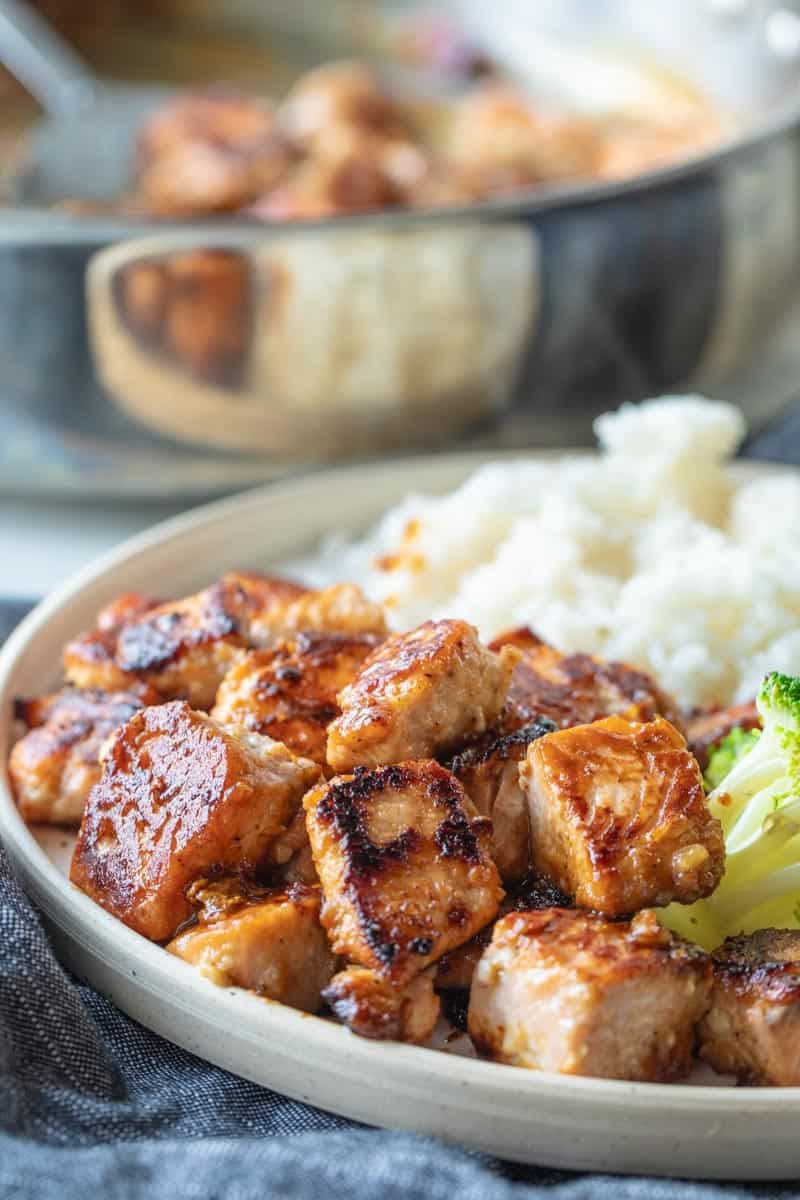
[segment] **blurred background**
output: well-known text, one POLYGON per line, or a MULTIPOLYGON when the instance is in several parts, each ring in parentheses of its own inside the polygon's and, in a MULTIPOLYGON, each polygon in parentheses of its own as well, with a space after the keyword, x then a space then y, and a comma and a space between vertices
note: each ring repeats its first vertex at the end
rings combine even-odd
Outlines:
POLYGON ((792 457, 791 418, 800 386, 800 6, 768 0, 495 0, 452 0, 434 5, 383 1, 111 0, 99 7, 74 0, 0 0, 0 505, 0 547, 15 567, 1 587, 8 597, 41 594, 98 549, 198 500, 332 462, 447 449, 591 445, 593 417, 620 403, 667 391, 705 390, 741 405, 762 453, 792 457))

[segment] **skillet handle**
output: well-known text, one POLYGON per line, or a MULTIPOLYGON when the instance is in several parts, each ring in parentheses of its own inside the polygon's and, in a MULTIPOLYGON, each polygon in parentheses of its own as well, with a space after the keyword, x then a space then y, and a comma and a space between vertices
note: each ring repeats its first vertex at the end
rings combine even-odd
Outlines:
POLYGON ((10 72, 45 109, 51 117, 65 117, 77 115, 94 104, 101 89, 99 81, 71 46, 23 0, 0 0, 0 61, 10 72))

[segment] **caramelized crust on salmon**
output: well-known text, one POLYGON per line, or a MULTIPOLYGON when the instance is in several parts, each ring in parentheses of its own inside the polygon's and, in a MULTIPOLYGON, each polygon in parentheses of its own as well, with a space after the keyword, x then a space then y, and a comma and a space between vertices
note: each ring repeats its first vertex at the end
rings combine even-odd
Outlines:
POLYGON ((351 966, 337 974, 323 992, 323 996, 336 1017, 358 1035, 373 1039, 390 1039, 417 1044, 425 1043, 433 1032, 440 1010, 440 1002, 433 989, 432 968, 416 976, 403 987, 395 986, 385 980, 381 973, 365 967, 351 966))
POLYGON ((133 592, 121 594, 98 612, 94 630, 81 635, 67 644, 64 649, 63 660, 66 680, 77 687, 100 689, 111 691, 131 688, 140 681, 126 675, 117 665, 114 659, 117 637, 121 629, 128 623, 159 607, 162 602, 146 594, 133 592))
POLYGON ((115 599, 98 611, 96 622, 96 630, 101 633, 116 633, 127 623, 158 607, 163 601, 147 594, 135 592, 119 594, 115 599))
POLYGON ((469 738, 485 732, 496 720, 504 704, 517 652, 508 648, 498 655, 484 648, 474 627, 460 620, 427 621, 412 632, 392 636, 368 659, 353 682, 340 693, 341 716, 329 728, 327 759, 336 771, 346 771, 357 765, 369 767, 411 759, 421 759, 452 751, 469 738))
POLYGON ((272 609, 264 608, 251 623, 250 634, 252 643, 257 646, 270 646, 282 639, 291 639, 301 632, 340 634, 355 637, 366 634, 385 635, 387 631, 384 607, 368 600, 355 584, 341 583, 319 590, 304 590, 289 603, 272 609))
POLYGON ((504 648, 508 646, 515 648, 524 654, 530 653, 534 655, 539 651, 546 652, 555 659, 561 657, 558 651, 551 647, 537 634, 529 626, 520 626, 513 629, 503 632, 488 643, 490 649, 498 653, 504 648))
POLYGON ((196 879, 186 890, 186 897, 195 913, 197 923, 204 925, 210 924, 224 917, 231 916, 242 909, 259 902, 273 893, 281 893, 287 889, 269 887, 261 883, 252 875, 241 872, 235 874, 213 875, 196 879))
POLYGON ((354 678, 359 667, 380 642, 380 635, 372 633, 355 634, 312 632, 298 634, 294 639, 280 642, 272 649, 251 652, 231 668, 222 681, 210 716, 221 723, 230 723, 268 735, 283 742, 295 752, 326 767, 327 727, 340 713, 336 695, 354 678))
POLYGON ((70 826, 79 826, 89 792, 101 777, 100 752, 107 737, 127 721, 140 709, 157 697, 130 693, 67 688, 57 693, 17 703, 17 711, 31 728, 13 747, 9 761, 9 773, 19 809, 25 821, 70 826))
POLYGON ((185 893, 192 881, 213 869, 257 867, 267 857, 270 846, 291 821, 305 791, 319 779, 318 767, 309 761, 297 758, 284 746, 260 735, 223 729, 179 700, 140 711, 116 733, 106 752, 102 777, 90 794, 72 861, 71 881, 133 929, 156 941, 170 938, 193 911, 185 893))
POLYGON ((563 655, 527 628, 523 627, 496 638, 489 646, 493 651, 509 646, 521 651, 522 656, 515 669, 509 690, 508 703, 503 719, 507 728, 529 723, 540 715, 549 718, 562 728, 594 722, 606 716, 621 715, 631 720, 647 722, 660 715, 680 729, 681 719, 677 702, 661 689, 649 675, 620 662, 605 662, 587 654, 563 655))
POLYGON ((529 806, 533 865, 583 906, 611 915, 627 914, 646 906, 662 906, 674 901, 689 903, 714 891, 724 871, 724 844, 721 826, 708 810, 699 767, 678 730, 662 719, 643 724, 612 716, 602 721, 552 733, 532 743, 520 771, 529 806))
POLYGON ((222 892, 219 909, 209 914, 209 894, 214 891, 213 885, 204 889, 204 915, 200 922, 178 935, 166 948, 193 966, 217 985, 241 987, 273 1000, 309 1012, 316 1012, 320 1008, 322 990, 334 974, 336 962, 319 921, 320 899, 319 890, 297 884, 287 889, 266 892, 255 900, 241 893, 237 905, 230 887, 222 892))
POLYGON ((504 882, 521 878, 527 871, 530 860, 530 835, 527 802, 520 782, 519 763, 525 759, 529 745, 538 738, 557 729, 555 724, 547 718, 540 718, 510 733, 496 735, 490 732, 452 760, 450 768, 459 780, 479 813, 492 821, 492 855, 504 882))
POLYGON ((457 780, 439 764, 431 761, 405 763, 337 778, 312 790, 304 799, 311 846, 324 897, 322 920, 336 952, 357 964, 371 969, 393 984, 402 986, 448 950, 466 941, 495 915, 502 893, 498 874, 489 854, 490 824, 477 815, 457 780))
POLYGON ((729 938, 713 954, 713 986, 710 1009, 700 1028, 700 1055, 719 1072, 735 1074, 746 1083, 779 1086, 800 1086, 800 930, 763 929, 752 934, 729 938))
POLYGON ((474 974, 467 1028, 480 1054, 511 1065, 563 1073, 621 1079, 662 1081, 688 1074, 696 1024, 708 1007, 712 973, 707 955, 661 928, 653 912, 641 912, 631 922, 610 921, 594 913, 556 908, 506 915, 496 923, 491 941, 474 974))
POLYGON ((241 656, 248 643, 253 618, 286 606, 305 590, 293 583, 259 575, 230 572, 206 590, 183 599, 159 605, 78 638, 65 648, 64 662, 67 679, 78 686, 112 688, 129 687, 136 679, 152 685, 164 699, 186 698, 193 707, 204 709, 212 705, 221 679, 234 660, 241 656))

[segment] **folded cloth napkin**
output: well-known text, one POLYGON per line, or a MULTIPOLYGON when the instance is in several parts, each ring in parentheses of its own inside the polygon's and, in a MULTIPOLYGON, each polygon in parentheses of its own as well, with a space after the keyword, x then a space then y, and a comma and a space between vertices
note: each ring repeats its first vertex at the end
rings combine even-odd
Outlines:
MULTIPOLYGON (((282 1097, 207 1064, 138 1026, 92 989, 70 978, 57 962, 35 911, 15 881, 0 847, 0 1199, 5 1200, 84 1200, 88 1196, 126 1200, 315 1200, 327 1196, 361 1200, 625 1200, 727 1200, 798 1196, 795 1185, 723 1185, 601 1176, 518 1167, 420 1137, 369 1129, 282 1097)), ((0 638, 22 614, 21 604, 12 611, 0 609, 0 638)))

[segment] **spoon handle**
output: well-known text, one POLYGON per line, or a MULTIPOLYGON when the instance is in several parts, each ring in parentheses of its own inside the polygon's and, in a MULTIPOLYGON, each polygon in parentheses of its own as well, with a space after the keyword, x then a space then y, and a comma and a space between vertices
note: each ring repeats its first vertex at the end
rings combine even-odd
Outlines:
POLYGON ((50 116, 70 116, 85 110, 96 101, 101 85, 88 66, 64 39, 36 12, 23 0, 0 0, 0 61, 10 72, 45 109, 50 116))

